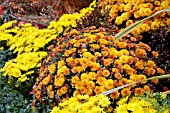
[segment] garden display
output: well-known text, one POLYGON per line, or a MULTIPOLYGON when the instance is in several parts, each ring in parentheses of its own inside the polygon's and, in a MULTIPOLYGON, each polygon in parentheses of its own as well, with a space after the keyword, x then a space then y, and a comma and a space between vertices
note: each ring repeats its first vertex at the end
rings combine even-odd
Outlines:
POLYGON ((3 5, 0 5, 0 86, 0 112, 5 113, 169 113, 170 109, 170 0, 87 0, 83 1, 53 0, 28 0, 24 1, 12 0, 5 0, 0 2, 3 5))

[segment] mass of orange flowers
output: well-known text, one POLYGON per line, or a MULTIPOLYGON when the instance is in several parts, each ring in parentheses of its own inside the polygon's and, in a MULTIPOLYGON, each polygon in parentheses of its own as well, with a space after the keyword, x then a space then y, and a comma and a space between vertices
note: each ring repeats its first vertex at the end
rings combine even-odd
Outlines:
MULTIPOLYGON (((143 95, 144 92, 153 92, 154 86, 146 84, 146 79, 154 75, 155 73, 160 74, 164 74, 164 70, 156 66, 156 65, 152 59, 148 59, 148 54, 152 54, 152 58, 156 58, 158 53, 151 51, 151 49, 148 45, 141 42, 135 37, 128 35, 117 41, 114 37, 114 33, 117 33, 118 31, 105 28, 98 28, 98 29, 94 26, 80 30, 73 29, 67 32, 61 37, 56 37, 56 44, 49 47, 49 52, 48 57, 45 58, 40 69, 40 74, 33 88, 33 92, 35 95, 35 100, 34 105, 39 104, 48 104, 52 106, 55 105, 73 96, 82 95, 88 95, 93 96, 109 90, 132 82, 141 81, 141 83, 132 85, 122 89, 123 90, 113 92, 108 96, 113 99, 117 99, 121 97, 129 96, 133 94, 138 95, 143 95)), ((156 84, 160 81, 156 80, 152 80, 151 84, 156 84)))

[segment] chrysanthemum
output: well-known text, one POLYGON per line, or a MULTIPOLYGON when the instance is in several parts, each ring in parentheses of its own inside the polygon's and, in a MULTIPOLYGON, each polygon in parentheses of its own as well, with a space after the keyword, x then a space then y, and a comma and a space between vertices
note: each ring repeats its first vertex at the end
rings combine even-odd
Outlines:
POLYGON ((145 85, 143 88, 145 92, 150 92, 150 90, 149 86, 145 85))
POLYGON ((55 64, 50 64, 52 65, 48 66, 48 69, 51 75, 52 74, 55 72, 56 68, 55 64))
POLYGON ((126 88, 123 88, 121 91, 122 96, 130 96, 131 94, 131 93, 130 89, 126 88))
POLYGON ((142 83, 146 83, 147 79, 148 78, 144 75, 141 74, 137 76, 139 81, 142 81, 142 83))
POLYGON ((42 84, 45 85, 47 85, 50 81, 50 76, 47 77, 46 77, 42 80, 42 84))
POLYGON ((126 78, 122 78, 118 81, 121 81, 119 82, 125 85, 127 83, 127 79, 126 78))
POLYGON ((127 44, 126 42, 118 42, 118 47, 121 48, 126 48, 127 44))
POLYGON ((96 75, 96 73, 94 72, 89 72, 88 76, 89 74, 89 79, 94 80, 96 75))
POLYGON ((123 55, 119 58, 122 63, 127 63, 128 61, 128 59, 129 57, 125 55, 123 55))
POLYGON ((104 59, 104 66, 110 66, 110 64, 114 61, 111 59, 104 59))
POLYGON ((156 84, 160 81, 157 79, 152 79, 151 81, 156 84))
POLYGON ((155 65, 154 61, 150 60, 148 60, 147 65, 150 67, 156 67, 156 63, 155 65))
POLYGON ((164 74, 165 72, 163 69, 159 68, 157 68, 157 72, 160 74, 164 74))
POLYGON ((100 94, 102 91, 100 86, 96 86, 94 90, 94 91, 96 94, 100 94))
POLYGON ((80 91, 79 90, 75 90, 73 94, 74 97, 78 97, 76 96, 80 94, 80 91))
POLYGON ((109 70, 105 69, 104 69, 102 73, 102 74, 104 77, 108 77, 110 74, 109 70))
POLYGON ((143 49, 136 49, 136 51, 135 52, 137 57, 141 58, 145 58, 147 54, 145 50, 143 49))
POLYGON ((81 81, 77 81, 79 82, 76 82, 75 87, 76 89, 80 89, 83 85, 82 85, 81 81))
POLYGON ((81 76, 81 80, 88 79, 89 79, 89 78, 88 74, 84 73, 82 73, 81 76))
POLYGON ((50 98, 54 98, 54 91, 51 91, 49 96, 50 98))
POLYGON ((79 77, 77 76, 73 76, 71 79, 72 83, 77 83, 79 81, 79 77))
POLYGON ((115 78, 120 79, 122 78, 122 75, 120 73, 116 73, 114 74, 115 78))
POLYGON ((103 57, 104 55, 104 57, 108 56, 108 52, 106 51, 101 51, 103 57))
POLYGON ((135 88, 135 91, 134 91, 136 95, 143 95, 143 92, 142 88, 135 88))
POLYGON ((110 97, 113 99, 115 99, 119 97, 120 93, 117 91, 115 91, 111 93, 110 97))
POLYGON ((94 55, 97 57, 101 57, 103 55, 99 52, 95 52, 94 55))
POLYGON ((88 81, 87 84, 87 88, 90 89, 94 88, 95 87, 95 83, 92 81, 88 81))
POLYGON ((102 85, 106 82, 106 78, 104 77, 100 77, 97 79, 97 83, 100 85, 102 85))
POLYGON ((85 94, 87 92, 87 88, 83 86, 78 90, 82 93, 85 94))
POLYGON ((110 79, 106 81, 106 86, 109 90, 110 89, 114 88, 114 81, 111 79, 110 79))
POLYGON ((53 88, 52 85, 48 85, 50 86, 47 86, 47 90, 49 93, 52 89, 53 88))
POLYGON ((68 90, 66 86, 64 86, 60 88, 60 92, 63 94, 65 94, 67 91, 68 90))
POLYGON ((140 62, 136 62, 135 64, 136 68, 141 70, 144 69, 143 63, 139 61, 140 62))
POLYGON ((41 100, 41 92, 40 91, 36 91, 36 94, 35 95, 37 99, 41 100))

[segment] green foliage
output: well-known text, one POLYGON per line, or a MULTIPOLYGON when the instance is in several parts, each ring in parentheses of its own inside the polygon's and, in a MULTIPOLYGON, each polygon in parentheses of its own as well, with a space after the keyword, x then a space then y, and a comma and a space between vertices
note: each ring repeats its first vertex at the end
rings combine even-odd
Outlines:
POLYGON ((148 96, 137 97, 140 99, 146 100, 147 101, 152 104, 152 108, 156 109, 158 112, 159 113, 163 113, 167 108, 170 112, 170 95, 162 94, 158 92, 153 94, 148 94, 148 96), (155 100, 151 100, 151 98, 153 99, 155 100), (156 103, 155 101, 156 99, 156 103), (163 105, 163 109, 162 107, 163 105))
MULTIPOLYGON (((8 80, 8 78, 4 76, 2 76, 3 72, 0 72, 0 105, 0 113, 32 113, 36 112, 32 110, 31 107, 31 101, 32 95, 28 95, 29 92, 31 88, 33 83, 34 83, 33 78, 29 80, 29 83, 23 84, 22 83, 22 87, 18 87, 18 89, 15 85, 16 83, 12 81, 14 81, 13 79, 9 85, 8 80)), ((2 68, 5 64, 5 62, 14 58, 15 56, 11 51, 7 50, 0 50, 0 68, 2 68)))
POLYGON ((6 64, 4 63, 13 58, 14 58, 15 54, 14 56, 12 52, 8 50, 3 50, 5 51, 0 50, 0 68, 1 68, 6 64))
POLYGON ((13 86, 6 81, 8 81, 6 77, 2 76, 2 73, 0 73, 0 93, 1 91, 0 96, 0 112, 3 113, 31 113, 29 112, 34 113, 34 112, 31 108, 31 99, 27 97, 26 100, 24 96, 24 95, 19 92, 19 91, 15 89, 15 86, 13 86))

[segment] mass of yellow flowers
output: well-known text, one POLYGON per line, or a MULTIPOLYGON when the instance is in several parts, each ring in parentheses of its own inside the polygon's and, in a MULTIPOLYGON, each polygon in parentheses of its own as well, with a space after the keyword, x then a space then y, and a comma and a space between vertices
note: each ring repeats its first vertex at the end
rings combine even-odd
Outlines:
MULTIPOLYGON (((130 97, 121 98, 117 103, 118 106, 116 108, 114 112, 115 113, 130 113, 128 112, 137 113, 158 113, 158 111, 156 107, 154 107, 154 103, 155 105, 157 101, 155 98, 148 98, 148 100, 142 99, 141 99, 138 97, 133 96, 133 97, 130 98, 130 97)), ((163 106, 159 106, 161 109, 158 109, 160 110, 162 109, 164 111, 161 113, 169 113, 169 110, 163 106)))
POLYGON ((61 17, 59 21, 55 22, 56 21, 51 22, 47 29, 39 29, 35 27, 28 23, 24 24, 19 27, 15 26, 16 27, 11 27, 18 21, 13 21, 6 23, 1 26, 0 27, 0 41, 4 41, 3 40, 7 41, 7 44, 13 52, 17 54, 17 58, 13 60, 8 61, 5 65, 0 71, 4 71, 4 76, 9 76, 9 78, 14 77, 18 78, 18 82, 23 82, 27 80, 28 79, 30 79, 26 76, 34 73, 33 69, 41 66, 41 61, 46 55, 47 57, 47 52, 43 50, 39 50, 42 48, 52 40, 54 39, 61 33, 66 29, 68 29, 72 27, 76 27, 76 22, 85 16, 87 12, 90 13, 93 9, 95 7, 96 1, 93 1, 90 6, 81 10, 80 13, 70 14, 66 14, 61 17))
POLYGON ((103 95, 93 96, 89 97, 88 95, 79 95, 76 97, 72 97, 68 99, 70 100, 65 100, 65 101, 59 104, 59 106, 55 106, 51 112, 52 113, 106 113, 110 110, 108 109, 107 109, 110 104, 109 98, 103 95))

